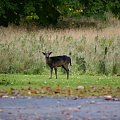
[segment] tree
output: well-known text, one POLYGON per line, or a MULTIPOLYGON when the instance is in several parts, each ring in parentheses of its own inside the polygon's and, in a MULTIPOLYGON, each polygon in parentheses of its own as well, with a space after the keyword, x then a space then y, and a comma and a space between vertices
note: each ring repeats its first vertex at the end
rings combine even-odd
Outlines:
POLYGON ((18 25, 20 24, 21 20, 24 21, 29 22, 34 21, 38 22, 38 23, 43 25, 56 24, 60 14, 59 13, 57 10, 57 7, 59 3, 59 0, 58 1, 54 0, 39 0, 39 3, 38 0, 16 0, 14 3, 14 0, 0 0, 0 16, 1 22, 0 20, 0 25, 8 26, 9 23, 12 23, 18 25))
POLYGON ((120 1, 118 0, 113 0, 115 1, 111 0, 110 1, 108 0, 107 7, 109 10, 110 11, 118 18, 120 19, 120 1))
POLYGON ((120 4, 119 0, 77 0, 35 0, 0 0, 0 25, 8 26, 8 24, 14 24, 19 25, 22 21, 29 23, 34 22, 44 26, 47 25, 53 24, 54 25, 56 24, 60 17, 63 18, 71 17, 75 19, 79 18, 79 20, 81 16, 85 16, 89 17, 93 16, 95 18, 103 18, 107 17, 105 15, 106 12, 110 11, 118 18, 120 18, 120 4))
POLYGON ((0 0, 0 25, 8 26, 8 23, 13 23, 11 22, 16 23, 17 23, 18 18, 17 14, 16 10, 17 12, 17 4, 13 3, 13 1, 5 0, 2 1, 0 0))

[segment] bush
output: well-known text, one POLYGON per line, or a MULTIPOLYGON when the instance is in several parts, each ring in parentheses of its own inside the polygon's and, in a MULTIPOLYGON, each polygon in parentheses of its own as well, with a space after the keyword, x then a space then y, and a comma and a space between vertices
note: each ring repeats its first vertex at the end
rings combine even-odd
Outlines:
POLYGON ((85 73, 86 71, 86 62, 84 58, 80 57, 76 57, 76 63, 78 66, 78 71, 82 71, 82 73, 85 73))
POLYGON ((102 74, 106 74, 106 65, 104 60, 99 60, 99 64, 98 64, 99 66, 98 70, 99 68, 98 73, 102 74))

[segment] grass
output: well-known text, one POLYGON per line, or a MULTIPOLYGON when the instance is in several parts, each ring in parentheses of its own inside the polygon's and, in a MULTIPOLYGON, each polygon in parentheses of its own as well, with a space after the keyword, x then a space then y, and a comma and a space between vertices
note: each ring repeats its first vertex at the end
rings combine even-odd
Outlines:
POLYGON ((98 96, 111 95, 116 97, 120 97, 120 78, 117 76, 99 76, 81 75, 73 75, 75 74, 70 75, 70 79, 68 80, 66 79, 66 75, 60 74, 58 75, 58 79, 55 79, 55 76, 53 76, 53 79, 48 79, 49 76, 47 75, 33 75, 7 74, 0 74, 0 96, 7 95, 21 95, 44 96, 48 95, 59 96, 76 96, 83 97, 94 96, 98 96))

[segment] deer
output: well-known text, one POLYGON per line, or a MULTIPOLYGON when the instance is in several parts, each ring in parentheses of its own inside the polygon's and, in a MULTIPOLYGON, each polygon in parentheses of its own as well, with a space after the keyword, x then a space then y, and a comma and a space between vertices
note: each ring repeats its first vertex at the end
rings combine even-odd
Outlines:
POLYGON ((69 79, 69 70, 68 65, 70 64, 71 66, 71 58, 70 57, 66 55, 58 56, 54 56, 50 57, 50 54, 51 56, 52 52, 42 52, 45 57, 46 63, 50 68, 50 79, 52 79, 52 75, 53 69, 55 70, 56 80, 57 78, 57 67, 61 67, 66 71, 67 75, 67 79, 69 79))

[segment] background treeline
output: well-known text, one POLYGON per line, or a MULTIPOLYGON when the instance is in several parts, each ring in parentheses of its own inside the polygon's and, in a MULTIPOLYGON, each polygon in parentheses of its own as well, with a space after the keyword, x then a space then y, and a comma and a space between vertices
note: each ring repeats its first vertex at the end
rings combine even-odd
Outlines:
POLYGON ((120 18, 120 1, 118 0, 0 0, 0 25, 7 26, 12 23, 12 24, 19 25, 25 23, 30 24, 28 23, 33 23, 38 25, 47 26, 52 24, 53 25, 57 24, 59 22, 57 21, 62 21, 67 18, 78 19, 79 19, 84 16, 87 17, 91 17, 106 20, 106 14, 109 12, 113 14, 116 18, 120 18))

